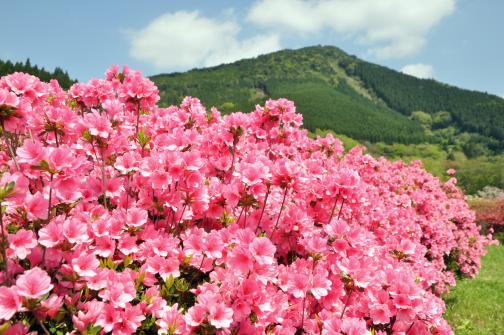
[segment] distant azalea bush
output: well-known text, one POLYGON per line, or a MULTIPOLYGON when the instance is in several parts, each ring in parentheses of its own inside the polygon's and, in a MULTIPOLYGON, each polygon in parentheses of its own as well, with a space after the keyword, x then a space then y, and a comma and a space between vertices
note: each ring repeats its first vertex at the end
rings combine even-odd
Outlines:
POLYGON ((407 164, 372 158, 357 147, 345 155, 341 142, 330 136, 310 140, 292 102, 284 99, 270 100, 249 114, 237 113, 223 116, 214 108, 207 112, 198 99, 186 97, 179 107, 158 108, 159 91, 150 80, 125 67, 120 73, 115 65, 106 72, 106 79, 75 84, 66 92, 55 81, 46 84, 27 74, 17 73, 0 78, 0 117, 2 132, 0 195, 1 250, 0 331, 4 334, 284 334, 358 335, 363 334, 452 334, 451 328, 443 318, 444 304, 439 295, 455 284, 454 275, 475 276, 490 238, 481 236, 462 192, 456 187, 454 177, 444 184, 424 170, 418 162, 407 164))
POLYGON ((471 208, 476 212, 476 221, 482 224, 486 224, 495 229, 500 231, 504 231, 504 197, 493 199, 479 198, 477 197, 470 200, 471 208))

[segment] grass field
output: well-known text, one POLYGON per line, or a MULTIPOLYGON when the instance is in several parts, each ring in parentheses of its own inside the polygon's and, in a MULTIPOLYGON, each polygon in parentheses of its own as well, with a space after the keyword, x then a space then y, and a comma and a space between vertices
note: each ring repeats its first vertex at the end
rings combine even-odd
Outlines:
POLYGON ((445 316, 453 328, 456 335, 504 335, 504 246, 492 246, 488 248, 488 253, 483 257, 481 271, 475 279, 469 280, 459 280, 456 286, 445 298, 447 308, 445 316))

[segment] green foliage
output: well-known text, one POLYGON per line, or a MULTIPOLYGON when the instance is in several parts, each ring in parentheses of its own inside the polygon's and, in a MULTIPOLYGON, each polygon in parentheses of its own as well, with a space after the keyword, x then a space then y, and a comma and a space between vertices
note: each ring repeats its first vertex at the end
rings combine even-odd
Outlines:
POLYGON ((459 184, 468 194, 473 194, 482 189, 486 186, 489 185, 495 186, 499 188, 504 188, 504 155, 498 155, 500 156, 486 157, 480 157, 463 161, 456 161, 450 162, 450 166, 458 170, 456 175, 459 184))
POLYGON ((411 113, 411 117, 410 118, 414 121, 422 125, 422 126, 430 129, 432 127, 433 121, 433 117, 429 114, 422 111, 415 111, 411 113))
POLYGON ((497 146, 488 146, 492 151, 502 151, 504 147, 504 99, 494 95, 480 92, 461 89, 441 83, 431 79, 420 79, 380 66, 359 60, 350 60, 342 64, 349 75, 356 76, 371 90, 390 107, 406 115, 411 115, 413 111, 420 110, 434 115, 433 120, 437 127, 445 127, 449 124, 455 125, 457 130, 475 133, 498 141, 497 146))
POLYGON ((266 82, 266 86, 272 98, 284 97, 295 101, 297 109, 304 116, 304 126, 308 129, 313 131, 318 128, 323 129, 330 129, 338 133, 344 134, 357 139, 365 139, 373 142, 382 141, 389 143, 395 142, 408 143, 418 143, 425 139, 420 127, 402 115, 387 108, 378 106, 363 97, 345 94, 329 86, 321 80, 301 81, 270 80, 266 82))
POLYGON ((16 72, 23 72, 31 74, 38 77, 44 82, 48 82, 52 79, 56 79, 59 83, 62 88, 67 89, 76 82, 70 78, 67 72, 62 70, 61 68, 57 67, 51 72, 46 70, 42 67, 41 69, 36 65, 32 65, 28 58, 25 63, 19 62, 13 63, 10 61, 4 61, 0 60, 0 77, 9 74, 16 72))
POLYGON ((453 121, 450 113, 446 111, 442 111, 432 114, 432 127, 435 128, 444 128, 449 126, 452 122, 453 121))

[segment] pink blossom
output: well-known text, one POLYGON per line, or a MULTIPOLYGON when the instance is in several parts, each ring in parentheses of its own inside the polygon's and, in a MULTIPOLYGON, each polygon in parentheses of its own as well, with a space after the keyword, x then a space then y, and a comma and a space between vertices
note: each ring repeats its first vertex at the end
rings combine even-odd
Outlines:
POLYGON ((124 255, 129 255, 138 251, 138 248, 136 242, 137 238, 133 236, 129 235, 124 235, 119 239, 119 243, 118 248, 124 255))
POLYGON ((47 219, 48 209, 48 201, 41 192, 38 192, 33 195, 29 194, 26 195, 25 204, 26 202, 26 208, 28 215, 28 219, 47 219))
POLYGON ((110 136, 113 130, 109 121, 105 115, 101 115, 95 111, 88 114, 84 117, 83 125, 88 128, 91 135, 100 137, 106 139, 110 136))
POLYGON ((147 211, 140 209, 136 208, 132 208, 128 210, 127 219, 127 224, 132 227, 140 227, 144 225, 147 221, 147 217, 148 215, 147 211))
POLYGON ((8 287, 2 286, 0 289, 0 319, 6 320, 10 320, 15 313, 22 310, 22 300, 16 291, 14 287, 8 287))
POLYGON ((12 107, 16 107, 19 103, 19 98, 14 93, 10 92, 6 89, 0 88, 0 106, 2 105, 12 107))
POLYGON ((89 237, 87 233, 87 228, 85 224, 76 219, 72 218, 73 219, 66 220, 63 224, 63 236, 71 243, 76 243, 78 244, 89 241, 89 237))
POLYGON ((41 305, 45 310, 47 314, 50 318, 54 318, 56 314, 63 305, 63 297, 55 294, 51 294, 49 297, 41 302, 41 305))
POLYGON ((98 260, 91 252, 87 254, 83 253, 77 257, 72 260, 73 269, 78 275, 86 277, 92 277, 96 275, 96 271, 100 264, 98 260))
POLYGON ((41 161, 45 159, 45 152, 44 148, 40 142, 36 141, 29 140, 25 140, 22 146, 18 148, 16 152, 18 157, 18 161, 21 163, 25 163, 33 165, 38 165, 41 161))
POLYGON ((274 256, 276 249, 269 239, 263 237, 261 238, 255 238, 253 242, 250 244, 249 248, 252 255, 258 263, 263 264, 272 264, 274 261, 274 256))
POLYGON ((253 265, 252 260, 252 256, 249 251, 241 248, 237 248, 232 251, 232 252, 229 258, 228 262, 231 267, 243 273, 246 273, 251 270, 253 265))
POLYGON ((103 308, 96 321, 96 325, 102 327, 103 331, 107 332, 111 332, 115 327, 123 321, 122 316, 120 310, 115 308, 114 306, 109 304, 105 304, 103 308))
POLYGON ((39 243, 47 248, 51 248, 59 244, 63 239, 63 225, 53 220, 39 231, 39 243))
POLYGON ((54 287, 51 283, 51 279, 46 272, 38 267, 34 267, 21 275, 17 278, 16 282, 16 286, 17 292, 20 296, 25 297, 31 299, 36 299, 41 297, 49 292, 54 287))
POLYGON ((345 334, 352 335, 358 335, 371 334, 367 330, 365 321, 357 318, 344 318, 342 324, 341 329, 345 334))
POLYGON ((36 335, 36 333, 34 332, 29 332, 29 328, 28 326, 21 322, 17 322, 9 327, 3 334, 6 335, 36 335))
POLYGON ((32 249, 37 246, 37 241, 33 232, 22 229, 17 232, 17 233, 13 235, 9 235, 9 247, 17 258, 21 259, 25 259, 32 249))
POLYGON ((295 297, 298 298, 304 298, 309 288, 309 284, 308 277, 302 274, 298 273, 295 273, 291 275, 291 278, 288 287, 289 292, 295 297))
POLYGON ((209 308, 209 314, 208 318, 211 324, 217 328, 226 328, 230 326, 233 320, 233 310, 225 305, 221 303, 219 304, 211 305, 209 308))

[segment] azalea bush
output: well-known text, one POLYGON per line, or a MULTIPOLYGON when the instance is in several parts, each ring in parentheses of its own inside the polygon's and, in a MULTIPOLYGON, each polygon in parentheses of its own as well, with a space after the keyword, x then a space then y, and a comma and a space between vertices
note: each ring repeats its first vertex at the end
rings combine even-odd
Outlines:
POLYGON ((482 227, 482 232, 488 232, 492 233, 494 238, 504 244, 504 196, 500 195, 494 198, 475 197, 471 198, 469 202, 472 210, 474 210, 476 214, 476 221, 478 225, 482 227))
POLYGON ((487 224, 495 228, 499 229, 504 230, 504 197, 496 199, 472 198, 470 202, 472 208, 476 214, 476 220, 483 224, 487 224))
POLYGON ((454 284, 455 275, 475 276, 490 237, 481 236, 463 195, 453 178, 444 183, 423 170, 419 161, 409 165, 370 157, 357 147, 345 154, 341 142, 331 136, 309 139, 292 102, 284 99, 271 100, 247 114, 237 113, 223 116, 214 108, 207 111, 198 99, 186 97, 179 107, 158 108, 159 91, 150 80, 125 67, 121 73, 115 65, 106 72, 106 79, 75 84, 66 92, 54 81, 46 84, 27 74, 16 73, 0 79, 1 163, 0 195, 1 253, 0 321, 3 334, 43 333, 48 334, 341 334, 452 334, 450 327, 443 318, 444 304, 439 296, 454 284))

